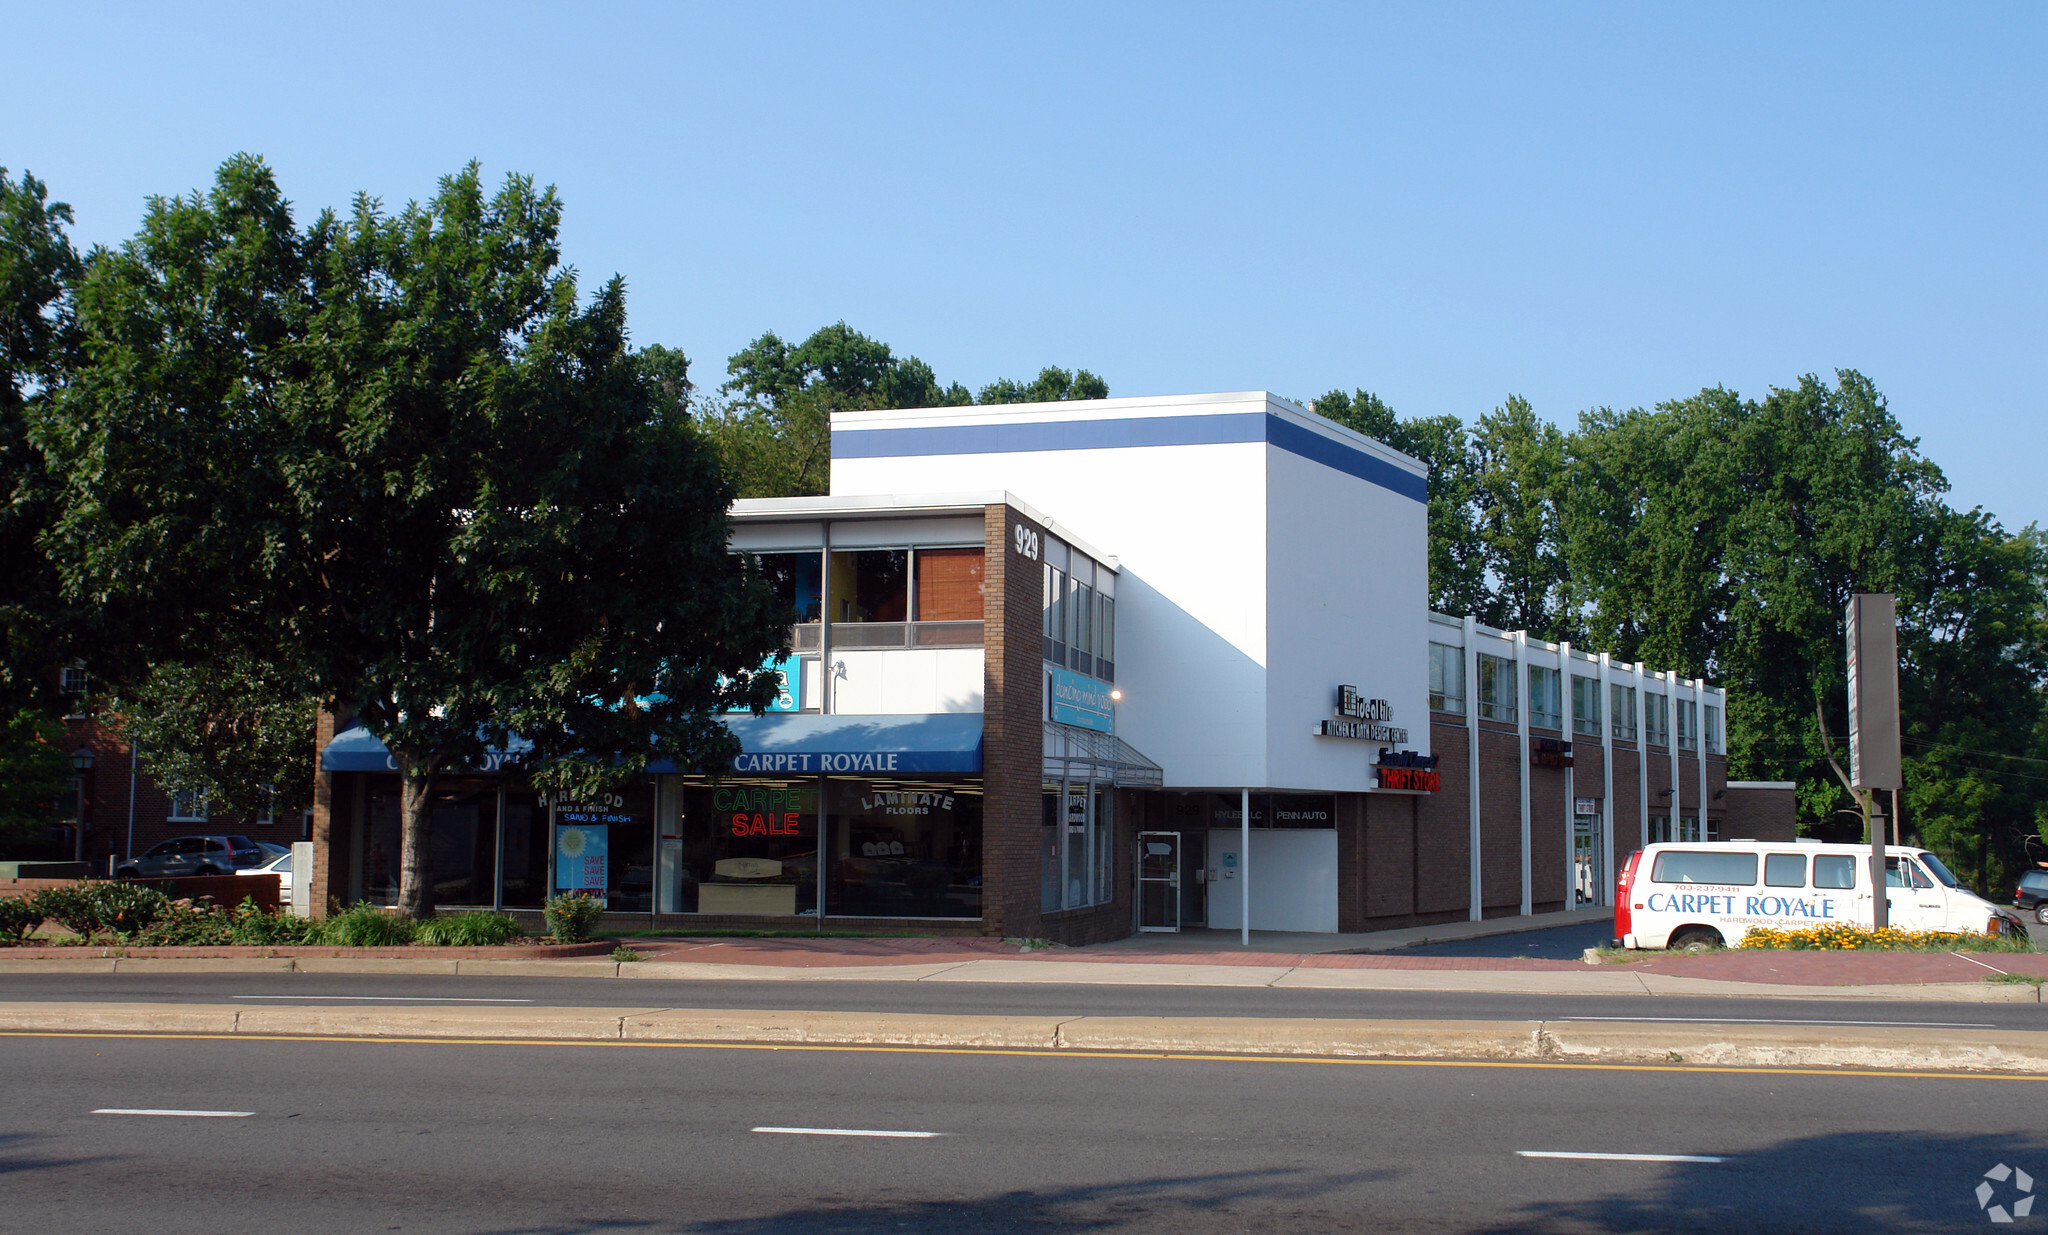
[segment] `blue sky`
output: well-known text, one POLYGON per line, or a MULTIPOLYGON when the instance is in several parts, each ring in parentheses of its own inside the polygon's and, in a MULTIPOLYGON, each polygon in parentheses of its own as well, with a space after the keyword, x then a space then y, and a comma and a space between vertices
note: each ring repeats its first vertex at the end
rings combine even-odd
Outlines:
POLYGON ((724 358, 766 329, 794 337, 841 319, 971 386, 1055 364, 1093 368, 1121 395, 1263 388, 1306 400, 1332 387, 1373 389, 1403 413, 1480 415, 1516 392, 1565 424, 1587 407, 1647 405, 1718 383, 1751 394, 1844 366, 1865 371, 1952 481, 1955 504, 1987 506, 2011 528, 2048 519, 2048 409, 2042 374, 2048 343, 2048 5, 1725 5, 1067 5, 25 5, 0 8, 9 80, 0 107, 0 166, 32 170, 77 209, 80 240, 113 243, 135 230, 145 195, 199 188, 234 150, 263 153, 306 214, 364 190, 401 204, 470 159, 555 184, 566 201, 565 254, 588 277, 627 277, 637 342, 682 346, 705 385, 722 379, 724 358))

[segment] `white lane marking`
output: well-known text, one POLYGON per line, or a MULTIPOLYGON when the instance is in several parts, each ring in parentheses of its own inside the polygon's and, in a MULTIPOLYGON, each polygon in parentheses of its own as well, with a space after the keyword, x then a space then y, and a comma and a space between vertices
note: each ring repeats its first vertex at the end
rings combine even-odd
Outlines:
POLYGON ((445 997, 365 996, 329 995, 295 995, 234 995, 234 999, 261 1000, 311 1000, 455 1003, 531 1003, 532 999, 516 998, 445 997))
POLYGON ((1997 1027, 1990 1023, 1922 1022, 1862 1020, 1787 1019, 1767 1018, 1611 1016, 1610 1016, 1575 1016, 1557 1019, 1565 1021, 1698 1023, 1713 1024, 1773 1024, 1796 1025, 1990 1028, 1997 1027))
POLYGON ((750 1130, 756 1133, 803 1135, 918 1139, 943 1137, 951 1134, 940 1132, 892 1130, 872 1130, 833 1128, 758 1126, 750 1130))
POLYGON ((99 1108, 89 1112, 96 1115, 159 1116, 206 1118, 233 1118, 252 1117, 256 1112, 244 1111, 165 1109, 142 1108, 99 1108))
POLYGON ((1725 1161, 1724 1157, 1701 1155, 1621 1153, 1548 1151, 1516 1151, 1518 1156, 1529 1158, 1635 1162, 1689 1163, 1717 1164, 1725 1161))

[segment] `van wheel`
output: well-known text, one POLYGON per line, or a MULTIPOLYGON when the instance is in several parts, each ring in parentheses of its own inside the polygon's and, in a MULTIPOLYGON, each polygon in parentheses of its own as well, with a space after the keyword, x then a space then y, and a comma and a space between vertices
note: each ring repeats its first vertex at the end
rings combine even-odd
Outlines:
POLYGON ((2037 922, 2044 924, 2048 924, 2048 902, 2044 902, 2035 909, 2037 922))
POLYGON ((1693 952, 1722 948, 1725 942, 1718 931, 1708 927, 1695 926, 1682 928, 1672 934, 1666 949, 1693 952))

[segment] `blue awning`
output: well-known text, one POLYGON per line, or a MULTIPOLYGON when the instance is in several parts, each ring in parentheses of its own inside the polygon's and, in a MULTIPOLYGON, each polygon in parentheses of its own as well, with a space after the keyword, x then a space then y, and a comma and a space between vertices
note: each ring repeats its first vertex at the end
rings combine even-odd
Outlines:
MULTIPOLYGON (((982 770, 983 716, 979 713, 891 715, 833 715, 773 713, 760 716, 734 715, 724 721, 741 741, 744 752, 731 763, 735 773, 789 775, 819 774, 972 773, 982 770)), ((330 772, 376 772, 396 770, 385 745, 360 725, 339 733, 322 752, 321 767, 330 772)), ((531 748, 529 743, 515 738, 508 750, 489 750, 483 766, 465 771, 493 772, 531 748)), ((650 771, 675 772, 674 765, 659 762, 650 771)))
MULTIPOLYGON (((395 762, 383 742, 361 725, 356 725, 337 734, 322 751, 320 765, 323 770, 334 772, 372 772, 397 771, 395 762)), ((495 773, 506 763, 531 750, 531 742, 514 736, 507 749, 489 749, 480 765, 445 769, 450 772, 495 773)))
MULTIPOLYGON (((899 715, 828 715, 793 713, 731 716, 724 721, 741 740, 744 752, 731 763, 735 773, 790 775, 818 774, 967 773, 982 770, 983 717, 979 712, 899 715)), ((657 765, 655 771, 674 771, 670 765, 657 765)))

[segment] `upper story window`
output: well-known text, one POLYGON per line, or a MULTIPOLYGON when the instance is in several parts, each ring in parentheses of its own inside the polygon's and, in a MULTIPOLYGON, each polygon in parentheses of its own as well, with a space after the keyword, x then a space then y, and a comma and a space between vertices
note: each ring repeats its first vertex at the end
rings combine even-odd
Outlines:
POLYGON ((769 585, 795 629, 793 642, 798 651, 818 651, 822 614, 831 608, 834 644, 850 648, 876 648, 978 645, 983 640, 985 553, 981 546, 958 547, 857 549, 831 552, 829 577, 823 551, 767 552, 756 555, 769 585))
POLYGON ((1529 666, 1529 692, 1530 724, 1535 727, 1561 728, 1562 722, 1561 676, 1559 671, 1538 666, 1529 666))
POLYGON ((1675 700, 1677 744, 1680 749, 1693 749, 1697 746, 1696 704, 1693 700, 1675 700))
POLYGON ((1572 676, 1572 695, 1573 729, 1575 734, 1599 738, 1602 733, 1600 685, 1597 679, 1576 675, 1572 676))
POLYGON ((1721 738, 1720 708, 1706 704, 1703 708, 1703 735, 1707 754, 1723 754, 1721 738))
POLYGON ((1513 662, 1509 659, 1481 653, 1478 658, 1479 714, 1481 718, 1503 721, 1515 721, 1517 714, 1517 702, 1513 662))
POLYGON ((1429 646, 1429 705, 1433 710, 1459 714, 1465 713, 1466 697, 1462 649, 1432 642, 1429 646))
POLYGON ((1614 738, 1633 741, 1637 738, 1636 692, 1633 686, 1611 684, 1611 719, 1614 738))
POLYGON ((1043 567, 1043 617, 1044 659, 1104 680, 1114 680, 1115 658, 1113 575, 1079 553, 1059 554, 1069 564, 1065 569, 1049 560, 1043 567))
POLYGON ((1644 739, 1646 744, 1668 746, 1670 742, 1668 700, 1664 694, 1645 691, 1643 695, 1644 739))
POLYGON ((171 793, 168 820, 172 822, 203 822, 207 820, 209 804, 205 793, 189 790, 179 790, 171 793))

